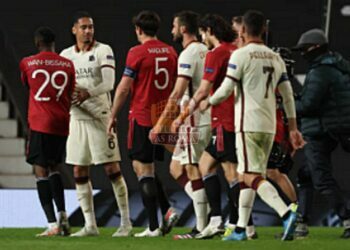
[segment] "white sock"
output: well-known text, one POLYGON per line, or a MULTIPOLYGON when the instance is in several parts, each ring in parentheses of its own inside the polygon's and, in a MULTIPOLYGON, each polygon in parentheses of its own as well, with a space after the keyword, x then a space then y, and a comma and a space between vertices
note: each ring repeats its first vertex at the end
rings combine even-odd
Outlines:
POLYGON ((121 218, 121 225, 131 225, 129 212, 128 195, 128 190, 124 179, 121 175, 117 180, 111 182, 119 210, 121 218))
POLYGON ((250 188, 240 189, 239 202, 239 216, 237 224, 237 226, 242 228, 246 228, 251 214, 252 208, 255 200, 256 192, 252 189, 250 188))
POLYGON ((185 191, 188 196, 193 200, 193 190, 191 181, 189 181, 185 184, 184 189, 185 191))
POLYGON ((265 202, 276 211, 279 215, 281 217, 287 213, 289 209, 285 203, 283 201, 279 195, 277 191, 272 185, 272 184, 265 180, 263 181, 262 181, 258 187, 257 192, 263 201, 265 202))
POLYGON ((247 226, 246 229, 246 235, 249 237, 253 236, 255 233, 255 226, 253 225, 251 226, 247 226))
POLYGON ((57 226, 57 222, 51 222, 53 223, 48 223, 48 228, 51 229, 58 227, 57 226))
POLYGON ((85 222, 85 226, 88 227, 95 227, 97 226, 96 221, 94 210, 93 199, 92 188, 90 180, 88 183, 80 184, 76 184, 77 196, 84 216, 85 222))
POLYGON ((222 221, 222 217, 220 216, 213 216, 209 218, 211 219, 210 220, 209 224, 212 226, 216 227, 220 225, 222 221))
POLYGON ((206 227, 207 223, 207 206, 208 202, 204 187, 193 192, 192 195, 193 204, 196 217, 196 226, 198 231, 201 231, 206 227))

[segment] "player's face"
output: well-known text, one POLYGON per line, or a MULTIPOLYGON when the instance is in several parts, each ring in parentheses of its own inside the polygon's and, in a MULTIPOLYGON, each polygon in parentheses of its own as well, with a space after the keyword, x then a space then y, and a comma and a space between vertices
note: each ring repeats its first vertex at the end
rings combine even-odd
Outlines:
POLYGON ((92 42, 94 38, 94 26, 93 21, 92 19, 87 17, 82 17, 84 18, 80 18, 74 25, 72 31, 73 33, 76 37, 77 42, 88 44, 92 42))
POLYGON ((201 36, 202 42, 204 42, 208 48, 208 49, 212 49, 214 47, 213 44, 210 39, 210 34, 209 30, 205 31, 203 29, 199 29, 199 32, 201 36))
POLYGON ((181 33, 180 27, 178 19, 178 17, 175 17, 173 21, 173 25, 172 32, 171 32, 173 36, 173 41, 178 42, 182 43, 183 37, 181 33))
POLYGON ((232 25, 233 32, 234 30, 238 36, 240 36, 242 25, 237 23, 238 22, 233 22, 232 25))

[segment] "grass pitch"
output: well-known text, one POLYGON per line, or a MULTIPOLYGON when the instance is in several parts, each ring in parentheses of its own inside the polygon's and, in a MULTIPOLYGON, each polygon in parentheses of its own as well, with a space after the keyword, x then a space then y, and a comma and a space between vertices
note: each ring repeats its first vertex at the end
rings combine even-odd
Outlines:
MULTIPOLYGON (((193 250, 198 249, 202 250, 231 249, 248 250, 252 249, 259 250, 281 250, 286 250, 290 249, 295 250, 301 249, 324 250, 336 249, 337 250, 350 250, 350 239, 346 240, 338 238, 342 232, 342 228, 311 228, 309 238, 296 240, 289 242, 282 242, 274 238, 274 235, 281 232, 282 228, 266 227, 258 227, 257 231, 260 239, 250 241, 238 242, 222 242, 220 238, 216 237, 210 240, 173 240, 172 235, 178 233, 184 233, 189 230, 185 228, 176 228, 168 235, 164 237, 154 238, 136 238, 132 237, 122 238, 112 238, 111 236, 115 230, 114 228, 100 228, 100 236, 96 237, 78 238, 61 237, 41 238, 36 238, 35 235, 43 230, 39 228, 23 229, 0 229, 0 250, 33 250, 71 250, 75 249, 88 250, 122 250, 126 249, 135 250, 193 250)), ((144 230, 140 228, 136 228, 133 232, 138 232, 144 230)), ((73 231, 78 230, 75 227, 73 231)))

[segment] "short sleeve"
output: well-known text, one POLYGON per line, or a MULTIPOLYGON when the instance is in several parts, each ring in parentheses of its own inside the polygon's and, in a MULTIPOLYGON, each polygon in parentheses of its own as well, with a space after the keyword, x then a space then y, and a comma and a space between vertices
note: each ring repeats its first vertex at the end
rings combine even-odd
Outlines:
POLYGON ((217 78, 220 72, 220 66, 214 56, 213 52, 208 52, 205 59, 205 63, 204 70, 203 79, 204 79, 210 82, 214 82, 217 78))
POLYGON ((104 66, 115 68, 115 60, 113 51, 111 47, 107 45, 104 45, 100 47, 99 50, 98 55, 97 53, 99 64, 100 62, 101 67, 106 67, 104 66))
POLYGON ((183 51, 180 55, 178 61, 178 66, 177 70, 178 76, 184 76, 192 78, 193 77, 196 66, 195 57, 188 51, 183 51))
POLYGON ((243 73, 245 60, 244 53, 240 53, 241 51, 239 50, 237 50, 232 53, 228 64, 227 73, 226 75, 230 78, 232 78, 237 81, 241 80, 243 73))
POLYGON ((126 65, 123 74, 123 76, 127 76, 132 78, 135 79, 140 66, 140 57, 134 48, 133 48, 129 50, 126 61, 126 65))

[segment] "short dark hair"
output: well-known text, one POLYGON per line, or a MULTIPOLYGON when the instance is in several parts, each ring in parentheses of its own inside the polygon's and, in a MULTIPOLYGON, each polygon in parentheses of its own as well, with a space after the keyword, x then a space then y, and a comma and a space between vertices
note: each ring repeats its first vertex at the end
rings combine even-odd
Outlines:
POLYGON ((239 23, 237 24, 242 24, 243 20, 242 21, 243 17, 241 16, 233 16, 232 18, 232 22, 239 23))
POLYGON ((231 25, 224 19, 220 16, 215 14, 206 14, 200 21, 199 26, 203 31, 207 31, 209 27, 210 29, 212 34, 221 42, 233 42, 235 38, 235 34, 231 27, 231 25))
POLYGON ((55 34, 53 30, 51 28, 47 27, 39 27, 34 33, 34 37, 36 40, 36 41, 40 42, 45 45, 48 46, 52 45, 55 41, 55 34))
POLYGON ((266 19, 263 13, 259 11, 253 10, 249 10, 244 14, 243 19, 243 24, 245 25, 247 33, 252 36, 259 36, 263 34, 265 29, 266 23, 266 19))
POLYGON ((133 18, 133 24, 138 27, 147 35, 152 37, 156 35, 160 26, 160 18, 158 14, 152 11, 144 10, 145 11, 141 11, 138 15, 133 18))
POLYGON ((79 19, 84 18, 92 18, 92 16, 86 11, 78 11, 73 15, 72 22, 73 25, 77 23, 79 19))
POLYGON ((199 15, 198 13, 191 11, 182 11, 177 13, 173 16, 176 18, 177 16, 179 23, 180 26, 185 26, 190 34, 196 35, 198 33, 198 29, 199 15))

